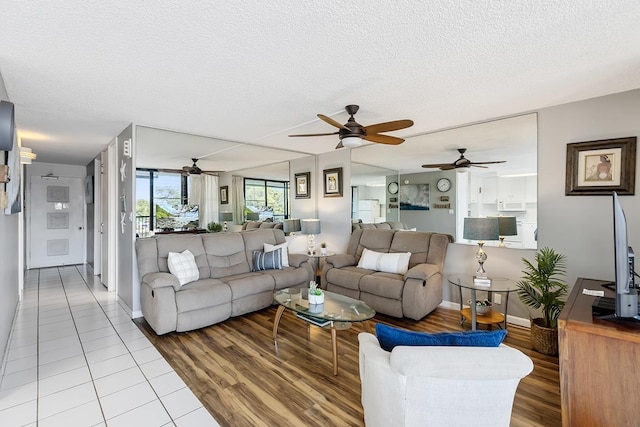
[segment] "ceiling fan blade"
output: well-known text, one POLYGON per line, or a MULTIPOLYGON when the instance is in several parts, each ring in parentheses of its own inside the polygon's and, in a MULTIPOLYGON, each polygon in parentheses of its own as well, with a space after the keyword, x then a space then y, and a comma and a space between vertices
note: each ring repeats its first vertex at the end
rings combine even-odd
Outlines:
POLYGON ((492 164, 504 163, 507 161, 488 161, 486 162, 470 162, 471 165, 475 165, 492 164))
POLYGON ((484 166, 477 164, 472 164, 474 163, 468 165, 471 166, 481 168, 488 168, 488 166, 484 166))
POLYGON ((403 143, 404 139, 392 136, 377 134, 367 134, 362 138, 368 141, 385 144, 396 145, 403 143))
POLYGON ((364 129, 367 133, 376 134, 374 133, 386 132, 403 129, 410 127, 415 123, 411 120, 405 119, 407 120, 399 120, 381 123, 365 126, 364 129))
POLYGON ((444 168, 449 167, 454 168, 454 166, 452 164, 448 163, 442 163, 438 164, 425 164, 421 166, 424 168, 444 168))
POLYGON ((290 137, 307 137, 320 136, 337 135, 340 133, 338 132, 333 132, 332 133, 328 133, 308 134, 299 134, 287 135, 290 137))
POLYGON ((329 124, 330 124, 340 129, 350 130, 349 128, 344 125, 325 115, 321 114, 317 114, 317 117, 329 124))
POLYGON ((439 167, 439 169, 444 171, 449 170, 457 169, 457 167, 453 165, 449 164, 450 165, 447 165, 439 167))

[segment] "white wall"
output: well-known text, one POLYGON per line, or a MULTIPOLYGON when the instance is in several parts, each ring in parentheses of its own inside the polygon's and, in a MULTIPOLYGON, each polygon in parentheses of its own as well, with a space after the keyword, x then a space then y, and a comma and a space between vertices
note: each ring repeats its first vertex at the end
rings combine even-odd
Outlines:
MULTIPOLYGON (((19 215, 15 214, 7 216, 0 210, 0 324, 0 357, 3 361, 6 347, 18 301, 19 289, 20 263, 19 238, 19 215)), ((8 97, 1 75, 0 76, 0 100, 10 101, 8 97)), ((0 164, 6 164, 5 156, 6 152, 0 150, 0 164)), ((4 184, 0 184, 0 189, 5 190, 4 184)))
POLYGON ((317 168, 316 173, 317 179, 312 180, 313 190, 316 195, 318 214, 321 224, 321 234, 316 237, 316 245, 319 249, 320 242, 325 241, 330 252, 346 252, 351 232, 351 204, 350 185, 351 179, 350 156, 350 149, 340 149, 317 156, 317 168), (343 192, 343 197, 324 197, 323 174, 324 169, 343 168, 342 180, 343 192))

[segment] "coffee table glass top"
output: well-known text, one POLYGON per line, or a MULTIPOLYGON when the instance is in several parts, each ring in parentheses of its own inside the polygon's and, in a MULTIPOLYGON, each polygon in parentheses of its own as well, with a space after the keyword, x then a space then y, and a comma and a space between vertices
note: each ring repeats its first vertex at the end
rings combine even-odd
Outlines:
POLYGON ((321 319, 339 322, 358 322, 368 320, 375 316, 375 311, 363 302, 346 296, 326 291, 323 291, 324 295, 324 304, 309 304, 308 297, 308 289, 290 288, 276 291, 274 295, 274 301, 285 308, 321 319))
POLYGON ((456 275, 451 275, 447 277, 449 283, 464 288, 482 291, 503 292, 510 292, 515 291, 518 289, 516 281, 510 279, 497 277, 490 277, 491 281, 490 286, 475 285, 473 275, 458 274, 456 275))

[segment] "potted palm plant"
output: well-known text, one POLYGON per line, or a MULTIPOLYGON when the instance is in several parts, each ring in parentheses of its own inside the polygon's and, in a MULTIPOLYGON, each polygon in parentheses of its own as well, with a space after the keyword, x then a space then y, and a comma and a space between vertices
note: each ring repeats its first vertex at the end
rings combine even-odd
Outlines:
POLYGON ((541 353, 553 355, 558 354, 558 339, 557 320, 565 304, 568 287, 561 278, 565 273, 565 256, 557 253, 554 249, 546 247, 536 252, 534 264, 525 258, 521 258, 525 266, 524 275, 518 283, 517 293, 522 302, 533 309, 541 311, 542 317, 531 318, 531 331, 530 335, 533 348, 541 353))

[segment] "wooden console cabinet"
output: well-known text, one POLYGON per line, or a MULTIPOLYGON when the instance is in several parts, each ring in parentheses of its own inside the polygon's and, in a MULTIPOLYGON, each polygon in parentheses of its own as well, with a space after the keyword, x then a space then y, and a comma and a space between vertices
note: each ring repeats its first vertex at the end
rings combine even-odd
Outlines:
POLYGON ((595 297, 582 294, 583 289, 605 290, 605 296, 615 297, 615 293, 600 286, 605 282, 589 279, 579 278, 576 283, 559 318, 559 354, 562 422, 564 426, 640 426, 640 407, 636 398, 640 388, 640 322, 624 321, 618 320, 610 321, 593 318, 591 308, 595 297))

